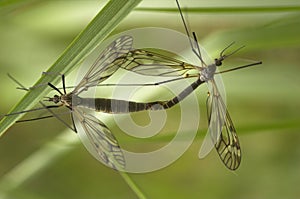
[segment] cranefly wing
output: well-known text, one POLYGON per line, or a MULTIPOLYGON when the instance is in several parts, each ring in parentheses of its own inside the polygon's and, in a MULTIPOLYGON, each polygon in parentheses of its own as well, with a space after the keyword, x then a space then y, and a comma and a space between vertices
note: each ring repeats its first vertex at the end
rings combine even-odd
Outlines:
POLYGON ((109 45, 98 57, 93 64, 89 70, 80 82, 75 88, 73 92, 73 93, 77 93, 77 95, 83 91, 87 90, 90 87, 96 86, 97 85, 101 82, 110 77, 119 67, 122 64, 119 62, 123 60, 119 60, 114 63, 115 60, 119 57, 126 55, 132 48, 133 39, 131 36, 125 35, 118 38, 109 45))
POLYGON ((188 77, 192 74, 198 74, 195 66, 173 58, 169 57, 156 53, 140 49, 130 51, 126 56, 119 58, 123 60, 120 66, 125 69, 139 74, 153 76, 165 76, 169 77, 176 76, 188 77))
POLYGON ((81 110, 82 109, 75 107, 77 108, 73 108, 73 112, 75 121, 80 123, 83 130, 79 130, 79 135, 83 143, 90 152, 99 160, 108 166, 115 169, 124 169, 125 165, 125 160, 123 154, 119 145, 116 139, 106 125, 99 120, 94 116, 81 110))
POLYGON ((234 170, 238 168, 240 164, 241 160, 241 151, 239 141, 232 121, 228 112, 225 104, 218 90, 216 83, 212 80, 210 81, 212 88, 212 93, 210 93, 207 103, 208 114, 209 128, 209 133, 205 139, 199 155, 200 157, 204 157, 211 149, 211 145, 215 147, 222 161, 228 169, 234 170), (210 139, 210 141, 207 140, 210 139))

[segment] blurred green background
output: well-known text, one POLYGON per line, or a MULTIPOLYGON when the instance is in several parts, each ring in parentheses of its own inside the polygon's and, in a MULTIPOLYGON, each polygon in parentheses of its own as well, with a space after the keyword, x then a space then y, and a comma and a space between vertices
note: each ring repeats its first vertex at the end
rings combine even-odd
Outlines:
MULTIPOLYGON (((214 150, 206 159, 199 160, 197 154, 207 128, 205 119, 201 120, 197 138, 189 149, 180 159, 170 166, 161 170, 145 174, 134 174, 130 175, 144 194, 149 198, 273 198, 298 198, 300 194, 298 186, 300 179, 300 150, 299 146, 300 114, 299 72, 300 36, 300 2, 295 0, 257 1, 191 1, 181 0, 182 7, 186 10, 196 7, 240 7, 253 8, 252 12, 223 12, 219 10, 209 12, 185 13, 191 28, 196 32, 201 43, 213 57, 230 42, 234 41, 247 47, 233 57, 264 61, 263 65, 222 75, 226 87, 228 108, 237 130, 241 143, 243 156, 240 168, 234 173, 225 168, 214 150), (261 12, 254 7, 270 7, 291 7, 286 9, 261 12)), ((17 124, 10 128, 0 140, 0 198, 77 198, 138 198, 118 173, 98 163, 85 149, 83 145, 73 141, 77 136, 54 119, 17 124), (36 152, 44 150, 41 156, 36 156, 36 152)), ((31 86, 40 76, 59 56, 79 32, 83 29, 106 2, 98 1, 27 1, 0 1, 0 10, 0 89, 1 93, 0 113, 5 114, 20 100, 25 92, 15 89, 16 85, 6 76, 8 72, 27 86, 31 86)), ((132 28, 153 26, 173 29, 183 32, 183 27, 177 12, 141 11, 135 10, 117 28, 114 33, 132 28)), ((137 7, 142 8, 175 8, 175 1, 155 1, 145 0, 137 7)), ((176 130, 175 120, 180 112, 177 107, 168 111, 170 123, 161 133, 168 135, 176 130)), ((205 103, 206 93, 205 87, 198 90, 202 116, 205 117, 205 103)), ((124 140, 121 144, 130 148, 141 147, 143 143, 133 142, 124 140)), ((164 144, 164 138, 159 138, 149 141, 149 145, 164 144)), ((225 66, 232 66, 229 59, 225 66)), ((140 114, 147 118, 147 113, 140 114)))

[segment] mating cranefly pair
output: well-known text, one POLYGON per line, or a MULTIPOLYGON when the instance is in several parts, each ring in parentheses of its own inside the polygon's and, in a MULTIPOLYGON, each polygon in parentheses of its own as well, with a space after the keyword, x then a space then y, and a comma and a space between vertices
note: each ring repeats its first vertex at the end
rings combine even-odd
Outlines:
MULTIPOLYGON (((126 167, 126 161, 117 140, 107 126, 92 114, 85 112, 85 108, 92 109, 99 112, 111 113, 115 114, 120 113, 136 112, 147 110, 156 110, 167 109, 172 107, 181 101, 203 83, 207 82, 209 90, 209 96, 207 102, 207 107, 209 127, 209 133, 206 137, 203 146, 200 151, 200 157, 204 157, 213 147, 215 147, 222 161, 229 169, 234 170, 239 167, 241 160, 241 151, 239 141, 233 124, 214 78, 217 67, 221 66, 224 59, 236 52, 240 48, 226 55, 225 51, 229 46, 222 51, 219 57, 210 64, 206 64, 202 57, 195 33, 191 36, 185 22, 178 2, 176 1, 194 54, 199 58, 201 64, 200 66, 189 64, 179 60, 159 54, 139 49, 132 49, 133 38, 127 35, 121 36, 111 43, 98 57, 85 75, 76 87, 71 92, 67 93, 65 83, 64 75, 62 75, 62 81, 63 87, 60 89, 50 83, 47 84, 58 92, 52 97, 48 97, 47 100, 56 104, 48 106, 43 105, 43 107, 51 112, 54 116, 59 118, 59 116, 54 114, 50 109, 65 106, 72 112, 71 116, 73 123, 73 131, 78 132, 75 124, 80 124, 80 133, 85 133, 92 149, 96 153, 99 160, 108 166, 117 169, 122 169, 126 167), (97 86, 116 72, 119 67, 139 74, 151 76, 176 77, 176 78, 152 84, 157 86, 161 84, 186 78, 195 78, 196 80, 179 94, 170 100, 165 101, 143 102, 138 102, 114 99, 100 98, 90 98, 78 97, 81 93, 97 86), (156 73, 157 66, 160 73, 156 73), (197 73, 193 73, 196 69, 197 73)), ((257 62, 235 68, 234 70, 245 67, 261 64, 261 62, 257 62)))

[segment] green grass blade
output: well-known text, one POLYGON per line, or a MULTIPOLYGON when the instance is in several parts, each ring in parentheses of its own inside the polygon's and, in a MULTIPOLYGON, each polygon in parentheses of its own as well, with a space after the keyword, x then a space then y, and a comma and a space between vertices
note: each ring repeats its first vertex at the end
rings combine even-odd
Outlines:
MULTIPOLYGON (((281 6, 257 7, 246 6, 244 7, 198 7, 188 8, 186 11, 189 13, 218 13, 216 14, 225 13, 232 13, 251 12, 257 13, 262 12, 299 12, 300 10, 300 6, 281 6)), ((178 9, 174 7, 175 8, 160 8, 156 7, 152 8, 146 8, 140 7, 135 9, 136 11, 153 12, 171 12, 178 13, 178 9)))
MULTIPOLYGON (((88 25, 73 41, 62 54, 59 58, 47 71, 56 72, 63 74, 67 74, 69 72, 74 68, 110 33, 118 24, 141 0, 135 0, 127 1, 119 0, 115 0, 107 3, 107 4, 96 16, 88 25)), ((48 92, 49 92, 49 88, 45 87, 41 87, 32 90, 27 93, 23 98, 10 112, 18 112, 23 110, 27 110, 31 108, 48 92)), ((6 130, 23 115, 19 114, 14 116, 5 117, 0 124, 0 137, 4 134, 6 130)), ((60 77, 58 76, 43 75, 35 84, 39 84, 47 82, 51 82, 54 84, 59 83, 60 77)))

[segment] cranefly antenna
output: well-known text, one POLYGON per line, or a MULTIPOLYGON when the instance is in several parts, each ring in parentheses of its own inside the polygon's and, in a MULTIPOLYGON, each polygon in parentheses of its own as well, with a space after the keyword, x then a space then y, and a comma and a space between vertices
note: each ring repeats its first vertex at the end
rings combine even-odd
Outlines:
POLYGON ((234 54, 239 51, 243 48, 245 47, 245 45, 238 48, 232 52, 226 55, 227 54, 224 54, 226 50, 232 46, 235 42, 233 42, 231 43, 220 52, 220 57, 224 58, 223 59, 223 60, 228 57, 234 54))
POLYGON ((215 60, 215 64, 216 66, 220 66, 222 65, 222 61, 226 59, 224 58, 226 58, 234 54, 246 46, 242 46, 238 48, 232 52, 226 55, 227 54, 224 54, 226 50, 230 48, 235 42, 233 42, 231 43, 220 52, 219 58, 216 58, 215 60))

